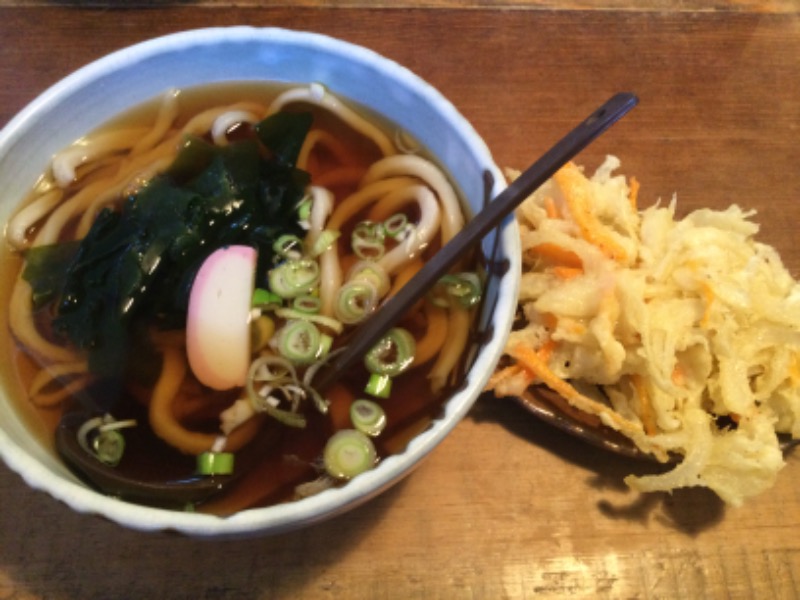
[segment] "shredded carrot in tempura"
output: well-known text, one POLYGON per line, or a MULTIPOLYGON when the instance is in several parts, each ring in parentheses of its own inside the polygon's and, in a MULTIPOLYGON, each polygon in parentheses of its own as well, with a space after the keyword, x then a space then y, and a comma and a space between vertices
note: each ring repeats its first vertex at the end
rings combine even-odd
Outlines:
POLYGON ((557 219, 561 218, 560 213, 558 209, 552 196, 549 196, 545 199, 544 204, 546 212, 548 218, 553 219, 557 219))
POLYGON ((581 421, 597 427, 596 418, 627 436, 638 449, 663 461, 682 457, 681 463, 661 474, 625 478, 630 487, 640 492, 669 491, 682 487, 707 486, 728 503, 735 506, 771 487, 784 463, 779 437, 800 439, 800 284, 784 266, 774 248, 756 240, 759 225, 750 219, 754 213, 734 205, 722 210, 703 208, 676 219, 676 200, 640 208, 639 181, 615 173, 619 160, 609 157, 591 176, 570 162, 526 199, 515 212, 523 254, 517 318, 506 343, 502 365, 491 377, 487 388, 499 397, 514 396, 524 399, 539 394, 530 386, 545 386, 564 399, 564 416, 583 413, 581 421))
POLYGON ((715 299, 715 294, 710 284, 705 281, 701 281, 701 289, 703 297, 705 301, 705 306, 702 318, 701 317, 700 326, 705 329, 709 327, 711 314, 711 308, 715 299))
POLYGON ((619 262, 624 262, 627 258, 627 251, 613 237, 592 211, 591 204, 590 182, 575 164, 571 162, 560 169, 553 178, 563 192, 567 206, 573 218, 580 230, 582 237, 599 248, 608 256, 619 262))
POLYGON ((639 405, 639 415, 645 430, 648 435, 654 435, 657 431, 653 410, 645 383, 644 378, 637 374, 631 375, 631 381, 638 399, 639 405))
POLYGON ((569 404, 578 409, 597 416, 608 426, 631 435, 637 435, 641 433, 640 425, 622 417, 611 408, 578 392, 573 386, 553 373, 539 353, 523 345, 519 344, 508 350, 509 355, 516 359, 520 365, 533 375, 532 379, 537 379, 562 396, 569 404))
POLYGON ((638 194, 640 187, 640 185, 638 181, 635 177, 631 177, 629 181, 629 193, 628 197, 631 207, 634 211, 638 210, 638 194))
POLYGON ((582 262, 579 256, 575 253, 569 250, 563 248, 553 243, 542 243, 527 249, 528 253, 549 261, 553 264, 578 269, 582 268, 582 262))
POLYGON ((565 280, 574 278, 583 274, 583 270, 579 268, 570 267, 566 266, 556 266, 552 268, 551 272, 558 277, 565 280))

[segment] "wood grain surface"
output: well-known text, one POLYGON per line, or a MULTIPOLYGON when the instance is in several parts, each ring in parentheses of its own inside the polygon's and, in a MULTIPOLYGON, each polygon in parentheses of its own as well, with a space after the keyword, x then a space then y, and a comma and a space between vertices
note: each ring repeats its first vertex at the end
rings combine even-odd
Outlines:
POLYGON ((388 9, 453 9, 466 10, 479 9, 512 10, 605 10, 640 12, 655 11, 682 12, 745 12, 790 14, 800 12, 800 4, 795 0, 573 0, 291 0, 187 0, 181 3, 170 0, 62 0, 58 2, 51 0, 0 0, 0 6, 48 6, 60 4, 78 7, 123 8, 163 7, 170 4, 190 4, 196 7, 236 7, 265 8, 290 7, 388 9))
MULTIPOLYGON (((482 398, 449 438, 410 477, 364 507, 316 526, 271 538, 213 541, 127 531, 102 519, 75 514, 46 495, 26 488, 19 476, 0 466, 0 598, 96 599, 117 598, 235 599, 265 598, 797 598, 800 590, 800 459, 791 453, 774 489, 735 510, 701 489, 638 497, 621 483, 625 474, 652 472, 654 465, 608 455, 542 425, 514 403, 482 398)), ((470 11, 444 0, 402 8, 332 7, 323 2, 303 7, 212 2, 90 7, 66 2, 8 3, 0 5, 0 125, 48 86, 90 60, 149 37, 195 27, 245 24, 321 31, 371 48, 407 66, 440 89, 477 128, 502 166, 524 167, 594 107, 619 89, 637 92, 642 104, 580 156, 580 162, 595 167, 607 152, 620 156, 624 170, 641 181, 640 203, 677 196, 680 211, 735 203, 758 210, 762 239, 777 246, 795 276, 800 276, 800 252, 796 234, 800 208, 800 21, 795 2, 736 2, 736 10, 704 10, 700 1, 651 3, 655 10, 633 10, 635 4, 573 2, 566 9, 515 10, 501 10, 492 2, 470 11), (601 6, 610 10, 575 10, 601 6)))

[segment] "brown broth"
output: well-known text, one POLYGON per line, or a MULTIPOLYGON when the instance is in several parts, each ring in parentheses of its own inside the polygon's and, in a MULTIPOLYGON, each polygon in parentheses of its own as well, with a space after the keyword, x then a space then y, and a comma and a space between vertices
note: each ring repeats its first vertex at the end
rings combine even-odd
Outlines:
MULTIPOLYGON (((306 411, 309 421, 305 430, 292 430, 282 426, 266 425, 275 437, 274 448, 254 470, 240 480, 230 491, 197 509, 217 514, 228 514, 244 508, 267 505, 292 500, 296 485, 313 479, 318 475, 319 461, 325 442, 333 432, 341 427, 350 403, 353 399, 364 396, 363 388, 368 376, 365 369, 359 365, 330 393, 335 405, 329 415, 320 415, 310 406, 306 411)), ((8 310, 9 299, 22 262, 5 244, 0 253, 0 304, 3 308, 0 324, 8 333, 0 346, 0 375, 2 383, 30 427, 47 447, 53 448, 53 436, 61 411, 57 408, 35 408, 27 398, 26 392, 38 367, 15 341, 9 331, 8 310)), ((426 376, 430 363, 394 379, 392 398, 380 401, 387 413, 388 427, 375 441, 380 457, 401 451, 411 438, 426 428, 440 412, 442 403, 450 391, 433 397, 426 376)), ((146 478, 157 478, 191 469, 194 459, 181 454, 156 438, 149 429, 145 407, 135 390, 128 390, 123 400, 130 411, 139 413, 140 426, 131 431, 126 455, 119 467, 146 478), (138 446, 147 446, 151 449, 138 454, 138 446)), ((181 124, 200 109, 246 100, 257 100, 265 103, 285 88, 261 83, 239 83, 185 90, 181 92, 181 124)), ((112 121, 99 131, 151 123, 159 102, 155 100, 112 121)), ((360 140, 349 146, 355 163, 374 160, 376 153, 370 143, 360 140)), ((315 123, 341 136, 342 125, 333 117, 315 112, 315 123)), ((221 407, 236 396, 214 393, 221 407)), ((213 431, 217 421, 192 424, 213 431)), ((383 129, 392 131, 384 121, 383 129)), ((414 328, 408 319, 406 326, 414 328)))

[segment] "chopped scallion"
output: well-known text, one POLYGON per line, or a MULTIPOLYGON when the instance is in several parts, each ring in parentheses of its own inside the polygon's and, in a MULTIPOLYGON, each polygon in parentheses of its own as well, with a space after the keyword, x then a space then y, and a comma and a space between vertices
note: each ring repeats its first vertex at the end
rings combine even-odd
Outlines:
POLYGON ((283 258, 296 260, 302 257, 303 253, 303 243, 301 239, 295 235, 286 234, 280 236, 273 244, 273 250, 275 254, 283 258))
POLYGON ((386 416, 385 412, 381 406, 375 402, 364 399, 358 399, 351 404, 350 411, 351 422, 356 429, 369 436, 374 437, 380 434, 384 429, 386 425, 386 416))
POLYGON ((116 429, 110 429, 112 430, 100 431, 93 441, 92 446, 95 454, 98 459, 105 464, 112 466, 118 465, 124 453, 125 445, 125 440, 123 435, 116 429))
POLYGON ((481 282, 477 274, 469 272, 446 275, 441 278, 432 292, 432 300, 436 305, 446 307, 450 305, 447 299, 440 296, 442 291, 457 301, 463 308, 470 308, 476 305, 480 301, 482 293, 481 282))
POLYGON ((306 195, 301 201, 298 205, 297 209, 298 211, 298 217, 300 221, 309 221, 310 218, 312 205, 313 201, 311 195, 306 195))
POLYGON ((311 254, 314 256, 318 256, 324 252, 333 245, 340 236, 340 232, 326 229, 320 232, 319 236, 316 239, 311 250, 311 254))
POLYGON ((391 283, 388 275, 383 267, 377 262, 369 260, 361 260, 354 265, 350 270, 347 277, 348 281, 365 281, 374 285, 378 293, 379 297, 382 297, 389 291, 391 283))
POLYGON ((318 359, 320 352, 320 332, 312 322, 302 319, 287 322, 281 330, 278 345, 280 354, 294 364, 310 364, 318 359))
POLYGON ((276 305, 280 306, 282 303, 281 297, 263 288, 256 288, 254 291, 251 306, 257 308, 262 308, 276 305))
POLYGON ((110 466, 116 466, 120 461, 124 453, 125 445, 124 437, 118 430, 136 426, 136 420, 131 420, 116 421, 109 413, 100 417, 91 418, 81 425, 76 434, 79 445, 88 453, 92 455, 100 461, 110 466))
POLYGON ((375 397, 382 398, 387 398, 391 395, 392 380, 390 376, 385 374, 372 373, 365 388, 365 392, 375 397))
POLYGON ((220 452, 206 451, 197 456, 197 470, 200 475, 229 475, 233 473, 234 467, 234 454, 229 452, 220 452))
POLYGON ((409 368, 413 362, 416 349, 416 344, 413 336, 404 328, 394 327, 365 355, 365 365, 370 372, 395 377, 409 368))
POLYGON ((310 295, 303 295, 294 299, 293 304, 294 309, 301 313, 310 314, 315 314, 319 312, 321 307, 321 301, 319 297, 310 295))
POLYGON ((409 223, 406 215, 402 213, 397 213, 384 220, 383 225, 387 236, 394 238, 403 238, 408 228, 409 223))
POLYGON ((370 469, 375 465, 377 458, 377 453, 373 444, 369 437, 359 431, 351 429, 345 429, 337 432, 329 439, 324 450, 323 459, 326 471, 333 477, 340 479, 350 479, 370 469))
POLYGON ((321 334, 320 337, 318 358, 322 359, 326 357, 329 353, 333 343, 333 337, 329 335, 325 334, 321 334))
POLYGON ((377 260, 381 258, 385 251, 385 232, 382 224, 369 221, 362 221, 355 226, 351 238, 351 243, 353 251, 359 258, 371 260, 377 260))
POLYGON ((319 314, 304 313, 294 309, 287 308, 275 309, 275 315, 281 318, 288 319, 302 319, 311 321, 338 334, 343 331, 343 325, 339 320, 319 314))
POLYGON ((310 293, 318 283, 320 276, 319 264, 315 261, 308 259, 298 259, 284 262, 269 271, 268 276, 269 284, 272 291, 282 298, 293 298, 310 293))
POLYGON ((346 282, 338 291, 335 309, 336 316, 344 323, 349 324, 357 323, 365 319, 376 307, 378 300, 378 292, 374 285, 367 281, 362 280, 346 282))

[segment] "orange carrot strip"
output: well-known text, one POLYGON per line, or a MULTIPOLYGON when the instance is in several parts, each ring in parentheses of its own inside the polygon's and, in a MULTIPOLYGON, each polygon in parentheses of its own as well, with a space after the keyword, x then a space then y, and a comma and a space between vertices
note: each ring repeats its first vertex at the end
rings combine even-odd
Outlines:
POLYGON ((715 294, 710 284, 705 281, 701 283, 701 289, 703 297, 705 301, 705 306, 703 315, 700 324, 701 328, 706 328, 709 326, 711 314, 711 308, 715 298, 715 294))
POLYGON ((582 260, 577 254, 554 243, 545 242, 531 247, 527 249, 528 252, 534 254, 538 257, 548 260, 555 264, 578 269, 582 268, 582 260))
POLYGON ((642 421, 645 431, 649 435, 654 435, 657 431, 657 429, 649 394, 644 383, 644 379, 639 375, 635 374, 631 376, 631 381, 639 403, 639 415, 642 421))
POLYGON ((564 194, 567 206, 584 239, 596 246, 606 255, 619 262, 624 262, 627 258, 627 251, 609 233, 591 210, 591 194, 588 180, 574 163, 570 162, 560 169, 553 177, 564 194))
POLYGON ((638 194, 640 187, 640 185, 638 181, 635 177, 631 177, 629 183, 629 200, 631 207, 634 211, 638 211, 638 194))
POLYGON ((548 340, 536 351, 539 358, 542 362, 546 364, 549 360, 557 344, 552 338, 548 338, 548 340))
POLYGON ((549 196, 544 199, 544 205, 546 212, 548 218, 553 219, 561 219, 560 213, 552 197, 549 196))
POLYGON ((574 407, 585 412, 599 416, 605 424, 631 437, 639 437, 643 431, 640 425, 624 418, 609 407, 582 394, 566 381, 557 376, 540 357, 536 351, 520 343, 508 350, 509 355, 516 359, 523 367, 531 372, 533 376, 559 394, 574 407))
POLYGON ((505 382, 512 380, 519 376, 524 372, 525 377, 524 388, 535 382, 535 376, 529 370, 525 369, 518 364, 514 364, 495 371, 491 376, 486 386, 485 390, 495 390, 496 393, 504 393, 502 389, 505 382))
POLYGON ((671 375, 671 379, 674 384, 680 386, 686 386, 686 374, 684 368, 677 362, 671 375))
POLYGON ((554 274, 561 279, 565 280, 569 280, 583 274, 583 270, 579 268, 570 267, 564 266, 556 266, 552 268, 553 275, 554 274))
POLYGON ((800 384, 800 358, 797 353, 793 353, 790 363, 788 371, 790 382, 792 388, 797 388, 800 384))

